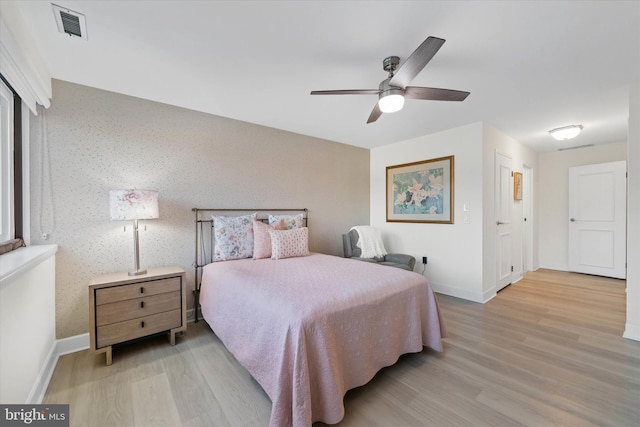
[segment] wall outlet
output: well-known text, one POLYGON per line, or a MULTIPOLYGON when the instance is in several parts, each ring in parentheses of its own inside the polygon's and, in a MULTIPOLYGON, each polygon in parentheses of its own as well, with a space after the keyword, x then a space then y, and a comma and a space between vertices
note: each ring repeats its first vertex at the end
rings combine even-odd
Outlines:
POLYGON ((428 260, 427 261, 427 256, 423 256, 422 258, 422 262, 425 266, 426 265, 428 260))

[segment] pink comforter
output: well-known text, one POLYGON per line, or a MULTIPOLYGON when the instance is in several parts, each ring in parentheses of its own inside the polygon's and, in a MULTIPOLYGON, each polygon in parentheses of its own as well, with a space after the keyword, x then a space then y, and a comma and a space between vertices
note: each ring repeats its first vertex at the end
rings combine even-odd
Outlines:
POLYGON ((238 260, 212 263, 204 267, 200 299, 203 317, 227 348, 261 385, 272 401, 271 427, 294 426, 310 426, 315 420, 331 424, 339 422, 344 416, 343 398, 347 390, 366 384, 382 368, 394 364, 402 354, 421 351, 425 345, 442 352, 441 338, 445 334, 436 299, 427 280, 419 274, 395 268, 321 254, 313 253, 307 257, 272 260, 238 260))

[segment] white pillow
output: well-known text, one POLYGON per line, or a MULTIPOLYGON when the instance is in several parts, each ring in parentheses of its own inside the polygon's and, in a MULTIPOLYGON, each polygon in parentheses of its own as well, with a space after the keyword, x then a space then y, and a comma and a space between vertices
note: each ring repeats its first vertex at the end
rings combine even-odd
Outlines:
POLYGON ((242 216, 221 216, 211 215, 214 222, 214 237, 215 241, 214 256, 214 261, 220 261, 245 258, 251 258, 253 255, 254 239, 253 234, 253 221, 256 217, 256 213, 242 216))
POLYGON ((270 225, 276 222, 281 219, 283 219, 288 229, 298 228, 303 227, 303 219, 304 217, 302 213, 298 214, 292 215, 269 215, 268 221, 270 225))
POLYGON ((288 230, 268 230, 271 237, 272 249, 271 259, 275 260, 293 257, 308 256, 309 254, 308 243, 308 227, 301 227, 288 230))

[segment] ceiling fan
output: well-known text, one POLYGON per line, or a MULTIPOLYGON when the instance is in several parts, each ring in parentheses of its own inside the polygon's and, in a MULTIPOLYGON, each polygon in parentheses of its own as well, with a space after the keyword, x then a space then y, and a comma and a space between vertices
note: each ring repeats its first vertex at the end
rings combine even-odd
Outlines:
POLYGON ((407 59, 398 69, 400 58, 396 56, 389 56, 383 60, 383 69, 389 73, 389 77, 381 82, 378 89, 325 90, 319 91, 312 91, 310 95, 378 95, 379 99, 369 117, 367 123, 375 122, 383 113, 392 113, 402 109, 405 98, 427 100, 452 101, 464 101, 470 92, 455 90, 423 87, 407 86, 428 63, 443 45, 446 40, 435 37, 428 37, 407 59))

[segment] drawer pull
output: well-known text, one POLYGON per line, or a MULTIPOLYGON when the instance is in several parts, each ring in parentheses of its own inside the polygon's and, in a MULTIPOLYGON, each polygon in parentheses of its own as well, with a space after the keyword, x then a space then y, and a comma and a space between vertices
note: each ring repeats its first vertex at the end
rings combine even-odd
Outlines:
POLYGON ((144 303, 142 300, 140 303, 140 308, 144 308, 144 303))
POLYGON ((144 292, 144 287, 140 287, 140 293, 143 294, 144 292))
POLYGON ((145 322, 143 321, 141 321, 141 327, 144 328, 145 326, 145 322))

